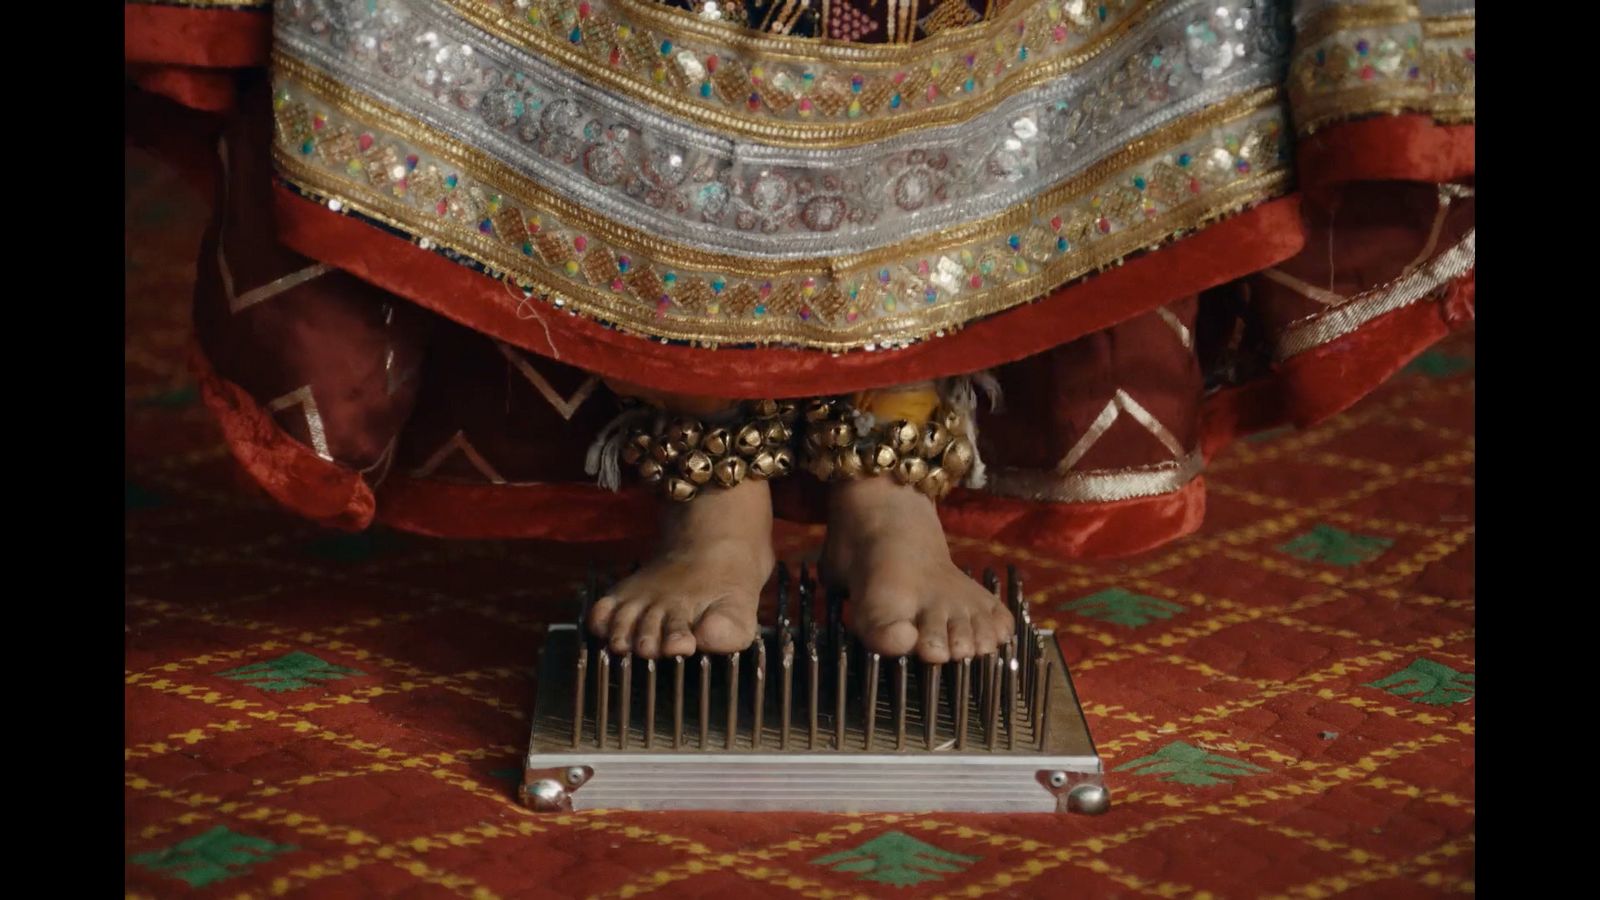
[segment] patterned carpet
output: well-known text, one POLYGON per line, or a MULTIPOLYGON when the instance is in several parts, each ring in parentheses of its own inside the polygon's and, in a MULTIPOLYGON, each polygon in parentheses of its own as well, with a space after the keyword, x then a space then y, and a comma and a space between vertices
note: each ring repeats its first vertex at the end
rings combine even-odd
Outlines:
MULTIPOLYGON (((1066 563, 975 541, 958 546, 962 563, 1020 562, 1046 624, 1058 627, 1101 752, 1115 802, 1108 816, 670 815, 609 812, 541 818, 512 801, 534 693, 532 664, 550 598, 570 597, 586 554, 551 545, 435 542, 389 532, 342 537, 286 516, 243 488, 185 372, 186 307, 203 201, 146 155, 127 155, 126 538, 126 875, 128 896, 628 897, 653 892, 701 897, 796 896, 1421 896, 1474 890, 1473 344, 1470 334, 1435 349, 1350 413, 1307 433, 1269 433, 1225 451, 1208 477, 1211 511, 1200 535, 1142 557, 1103 564, 1066 563)), ((815 547, 818 531, 786 527, 780 549, 792 559, 815 547)))

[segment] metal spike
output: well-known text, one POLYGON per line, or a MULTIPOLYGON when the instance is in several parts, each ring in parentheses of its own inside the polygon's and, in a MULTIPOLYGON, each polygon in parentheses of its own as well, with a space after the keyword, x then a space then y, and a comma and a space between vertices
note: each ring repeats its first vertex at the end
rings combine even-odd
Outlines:
POLYGON ((957 681, 956 690, 952 700, 956 732, 956 749, 965 749, 966 743, 971 684, 971 657, 960 661, 957 671, 957 681))
POLYGON ((978 676, 975 690, 976 698, 976 706, 979 715, 980 725, 987 726, 990 695, 989 687, 995 660, 991 654, 986 654, 978 658, 978 676))
POLYGON ((1021 640, 1021 649, 1023 658, 1022 669, 1023 682, 1022 691, 1024 701, 1031 710, 1036 672, 1036 658, 1034 652, 1033 628, 1025 604, 1021 614, 1022 627, 1021 640))
POLYGON ((580 626, 575 685, 572 745, 574 749, 580 746, 586 710, 585 701, 589 648, 585 633, 580 626))
POLYGON ((814 637, 807 642, 806 650, 808 659, 808 700, 809 734, 808 749, 816 749, 819 735, 819 722, 818 715, 820 682, 820 660, 817 646, 814 637))
POLYGON ((847 645, 840 643, 837 649, 837 666, 835 676, 835 749, 844 750, 846 730, 846 710, 848 679, 848 668, 849 658, 847 645))
POLYGON ((942 669, 941 664, 924 662, 922 671, 924 700, 923 712, 926 747, 930 751, 934 749, 937 733, 938 711, 940 695, 939 682, 942 669))
POLYGON ((806 640, 810 641, 815 633, 813 583, 810 577, 805 563, 800 563, 799 576, 797 587, 797 597, 799 605, 799 613, 800 635, 806 640))
POLYGON ((1007 750, 1014 750, 1018 723, 1017 716, 1018 688, 1018 665, 1016 657, 1016 645, 1015 640, 1008 642, 1006 650, 1004 700, 1006 709, 1005 716, 1005 725, 1007 736, 1007 750))
POLYGON ((764 734, 764 706, 767 678, 767 655, 765 637, 758 635, 756 643, 756 662, 752 735, 752 750, 761 750, 764 734))
POLYGON ((673 749, 681 748, 683 740, 685 694, 685 659, 681 656, 675 656, 674 692, 673 705, 674 716, 673 735, 673 749))
POLYGON ((1034 734, 1040 741, 1044 741, 1045 725, 1043 718, 1045 714, 1045 694, 1050 689, 1050 685, 1045 680, 1045 674, 1051 661, 1041 657, 1034 661, 1034 697, 1028 699, 1033 706, 1029 710, 1029 717, 1034 723, 1034 734))
POLYGON ((787 750, 789 745, 792 717, 793 680, 795 648, 791 639, 786 632, 783 636, 781 663, 782 668, 780 701, 781 709, 780 736, 780 749, 787 750))
POLYGON ((646 659, 646 686, 644 740, 646 749, 652 749, 654 745, 655 718, 657 701, 657 664, 655 659, 646 659))
POLYGON ((995 749, 995 741, 1000 740, 1000 657, 990 652, 988 657, 984 661, 984 672, 989 686, 984 692, 984 749, 995 749))
POLYGON ((596 728, 598 746, 604 750, 608 730, 610 663, 610 657, 608 651, 602 647, 597 654, 597 679, 598 683, 596 695, 598 707, 596 728))
POLYGON ((619 740, 619 749, 627 749, 631 730, 631 692, 632 654, 628 653, 621 658, 620 667, 619 740))
POLYGON ((1049 724, 1049 705, 1051 689, 1051 678, 1053 662, 1047 659, 1044 664, 1042 673, 1043 683, 1038 695, 1041 698, 1035 709, 1035 718, 1038 737, 1038 751, 1043 752, 1047 747, 1049 724))
POLYGON ((584 586, 580 593, 580 605, 577 623, 578 633, 581 639, 587 632, 587 621, 593 603, 597 602, 599 589, 596 570, 592 561, 588 566, 584 586))
POLYGON ((834 649, 838 649, 841 644, 843 633, 843 611, 844 591, 835 588, 827 590, 826 596, 827 636, 834 649))
POLYGON ((864 684, 865 692, 865 704, 863 713, 864 747, 868 750, 872 749, 877 715, 877 698, 880 676, 880 654, 871 652, 867 657, 867 665, 864 684))
POLYGON ((698 747, 702 750, 708 749, 710 716, 711 672, 711 665, 709 656, 703 654, 699 655, 699 701, 698 708, 699 730, 699 738, 698 747))
POLYGON ((908 660, 906 656, 900 656, 897 661, 895 676, 895 709, 896 731, 896 749, 902 751, 906 749, 907 736, 907 712, 908 660))
POLYGON ((777 627, 780 634, 787 633, 792 622, 790 604, 790 574, 786 563, 779 562, 777 571, 776 588, 777 627))
POLYGON ((740 652, 729 654, 728 662, 727 734, 725 740, 725 749, 734 749, 737 731, 738 709, 738 704, 740 697, 740 652))

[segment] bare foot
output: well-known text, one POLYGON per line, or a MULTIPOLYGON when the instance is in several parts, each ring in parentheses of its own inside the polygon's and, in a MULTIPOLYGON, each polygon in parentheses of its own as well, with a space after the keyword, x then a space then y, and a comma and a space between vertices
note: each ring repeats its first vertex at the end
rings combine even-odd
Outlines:
POLYGON ((891 657, 915 652, 923 661, 937 663, 995 652, 1015 627, 1012 616, 999 599, 964 574, 953 562, 933 502, 913 489, 884 476, 837 483, 831 488, 829 521, 821 565, 828 578, 849 591, 852 607, 852 629, 870 649, 891 657))
POLYGON ((663 544, 657 555, 639 571, 619 582, 593 606, 587 625, 596 636, 606 639, 612 654, 631 652, 649 658, 692 654, 697 651, 728 654, 748 647, 756 637, 759 594, 774 566, 771 499, 768 483, 748 478, 732 489, 705 489, 692 502, 668 504, 663 516, 663 544))

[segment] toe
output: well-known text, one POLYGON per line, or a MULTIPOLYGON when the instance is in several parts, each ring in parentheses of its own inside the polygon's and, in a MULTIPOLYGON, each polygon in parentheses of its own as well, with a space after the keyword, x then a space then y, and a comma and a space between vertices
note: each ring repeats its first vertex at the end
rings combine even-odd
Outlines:
POLYGON ((971 617, 974 635, 975 651, 977 655, 987 655, 998 651, 999 637, 990 616, 980 613, 971 617))
POLYGON ((717 653, 732 653, 748 647, 753 641, 756 631, 754 616, 754 603, 725 598, 714 602, 707 607, 695 625, 693 632, 696 645, 703 651, 717 653))
POLYGON ((1015 619, 1003 603, 995 602, 989 609, 989 620, 995 629, 999 642, 1003 644, 1012 638, 1015 632, 1015 619))
POLYGON ((975 653, 975 638, 972 623, 970 617, 958 615, 951 618, 948 626, 949 638, 949 649, 951 658, 957 660, 970 659, 975 653))
POLYGON ((619 604, 619 599, 614 596, 606 596, 597 601, 590 610, 588 620, 588 626, 590 631, 594 636, 604 638, 609 634, 611 620, 619 604))
POLYGON ((941 664, 950 660, 949 637, 949 618, 944 612, 936 610, 925 610, 916 618, 919 636, 916 645, 917 654, 920 659, 930 663, 941 664))
POLYGON ((681 608, 667 610, 661 630, 662 636, 661 651, 664 656, 689 656, 696 651, 696 641, 693 633, 690 619, 681 608))
POLYGON ((899 619, 876 625, 867 629, 863 636, 863 642, 869 650, 885 656, 900 656, 911 652, 916 645, 919 637, 918 630, 914 623, 905 619, 899 619))
POLYGON ((634 653, 646 658, 656 658, 660 653, 662 641, 662 628, 666 615, 666 605, 659 603, 654 603, 641 614, 634 627, 634 653))
POLYGON ((646 607, 646 603, 641 601, 630 601, 620 605, 612 616, 608 633, 608 644, 612 655, 622 655, 630 652, 634 641, 634 624, 646 607))

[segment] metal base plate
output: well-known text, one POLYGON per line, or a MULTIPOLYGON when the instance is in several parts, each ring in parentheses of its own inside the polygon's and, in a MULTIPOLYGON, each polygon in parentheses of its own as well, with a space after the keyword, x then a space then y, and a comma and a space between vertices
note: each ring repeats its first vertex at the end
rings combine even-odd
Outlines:
MULTIPOLYGON (((1006 597, 1019 628, 999 654, 937 666, 868 652, 843 629, 842 594, 819 600, 803 567, 798 586, 800 618, 790 618, 788 571, 779 568, 776 622, 742 653, 656 660, 612 657, 576 624, 552 625, 542 654, 537 701, 521 799, 537 811, 593 809, 872 812, 1103 812, 1109 805, 1101 765, 1063 658, 1051 632, 1034 627, 1015 572, 1009 574, 1006 597)), ((988 572, 984 580, 998 593, 999 580, 988 572)), ((600 596, 592 582, 586 597, 600 596)))

